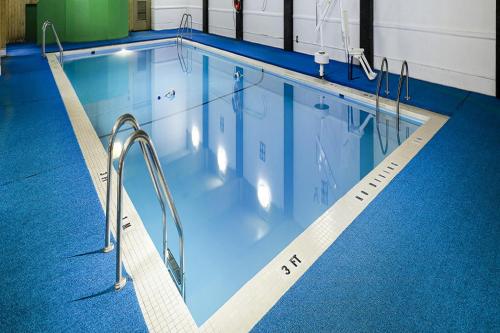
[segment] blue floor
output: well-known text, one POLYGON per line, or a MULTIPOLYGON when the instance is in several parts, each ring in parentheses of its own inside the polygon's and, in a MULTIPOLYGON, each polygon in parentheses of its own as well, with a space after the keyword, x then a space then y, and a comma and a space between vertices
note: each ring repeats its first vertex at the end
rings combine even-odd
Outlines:
POLYGON ((454 111, 454 115, 439 133, 353 223, 298 282, 274 307, 254 329, 255 332, 329 331, 400 332, 412 331, 419 332, 437 331, 498 332, 500 328, 500 278, 499 274, 500 230, 500 171, 500 112, 498 101, 475 94, 454 111))
MULTIPOLYGON (((329 331, 500 331, 500 325, 500 198, 500 101, 491 97, 417 80, 411 80, 411 104, 450 116, 450 120, 438 134, 353 223, 300 280, 253 329, 257 332, 329 331)), ((102 212, 73 133, 46 63, 39 59, 39 50, 33 45, 10 45, 7 52, 11 57, 4 61, 4 76, 0 77, 0 150, 2 157, 0 168, 0 218, 4 225, 0 230, 2 255, 0 261, 6 272, 0 276, 0 282, 13 287, 0 290, 3 317, 0 326, 18 331, 58 331, 72 327, 82 330, 145 330, 131 283, 123 293, 106 292, 112 283, 113 257, 91 253, 100 247, 103 224, 102 212), (33 90, 22 89, 33 85, 33 90)), ((195 33, 193 40, 314 76, 318 70, 310 56, 216 36, 195 33)), ((374 92, 375 84, 363 78, 348 82, 346 64, 332 62, 327 69, 327 80, 369 92, 374 92)), ((174 31, 136 33, 111 43, 123 43, 176 36, 174 31)), ((100 46, 110 42, 65 45, 65 49, 100 46)), ((391 75, 391 99, 396 91, 397 78, 391 75)))
POLYGON ((0 332, 78 332, 87 331, 118 332, 147 331, 139 306, 132 282, 119 294, 113 291, 115 253, 106 255, 98 252, 102 246, 104 230, 104 216, 63 104, 47 63, 37 55, 12 57, 3 60, 3 74, 0 78, 0 238, 0 286, 0 332))

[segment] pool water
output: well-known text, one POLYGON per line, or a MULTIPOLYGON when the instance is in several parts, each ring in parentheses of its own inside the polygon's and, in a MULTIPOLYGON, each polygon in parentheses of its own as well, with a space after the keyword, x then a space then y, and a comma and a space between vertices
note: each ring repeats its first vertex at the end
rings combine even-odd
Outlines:
MULTIPOLYGON (((361 104, 217 55, 187 46, 180 48, 166 44, 161 47, 130 51, 122 51, 66 61, 64 69, 105 148, 115 119, 125 113, 133 114, 153 140, 183 224, 185 241, 186 302, 197 324, 201 325, 240 288, 323 213, 345 194, 398 146, 395 118, 382 113, 378 127, 372 109, 361 104)), ((157 248, 162 254, 162 236, 161 213, 140 149, 136 146, 130 151, 125 170, 125 187, 157 248)), ((174 224, 169 220, 168 242, 171 252, 178 258, 178 239, 174 224)), ((418 128, 418 122, 405 120, 401 122, 400 141, 404 140, 418 128)), ((118 136, 118 142, 123 142, 131 131, 125 131, 118 136)))

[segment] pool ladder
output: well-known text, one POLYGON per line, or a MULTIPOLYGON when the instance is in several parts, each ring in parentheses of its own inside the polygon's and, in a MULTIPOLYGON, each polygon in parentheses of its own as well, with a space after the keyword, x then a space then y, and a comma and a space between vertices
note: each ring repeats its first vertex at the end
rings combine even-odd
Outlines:
POLYGON ((398 84, 398 89, 396 110, 397 116, 397 128, 398 138, 399 140, 400 122, 400 100, 402 91, 403 81, 407 82, 406 83, 406 93, 405 100, 408 101, 410 100, 409 89, 409 75, 408 64, 406 60, 405 60, 402 65, 401 72, 398 84))
POLYGON ((187 74, 190 74, 192 71, 192 53, 190 49, 188 48, 184 48, 181 44, 177 43, 177 53, 179 62, 181 66, 182 71, 187 74))
POLYGON ((122 239, 123 221, 122 212, 123 208, 123 178, 125 162, 128 153, 133 144, 139 141, 142 152, 145 161, 162 211, 163 233, 163 259, 181 295, 185 299, 184 245, 184 239, 183 228, 172 196, 168 186, 155 149, 151 139, 147 133, 142 130, 134 116, 130 114, 124 114, 117 119, 113 127, 108 146, 108 157, 106 205, 106 224, 105 245, 102 251, 106 253, 113 250, 110 231, 111 227, 110 219, 113 161, 113 154, 115 147, 116 137, 122 127, 126 124, 130 125, 134 131, 126 140, 121 151, 118 164, 118 170, 116 224, 116 245, 117 249, 116 260, 116 275, 115 290, 120 290, 126 285, 126 279, 122 273, 122 250, 121 243, 122 239), (179 238, 180 263, 177 263, 167 246, 167 211, 165 201, 167 202, 177 230, 179 238))
POLYGON ((51 27, 54 36, 59 49, 59 61, 62 67, 64 63, 64 50, 62 46, 56 30, 54 25, 51 21, 47 20, 43 23, 42 28, 42 55, 45 59, 46 57, 46 31, 48 27, 51 27))
MULTIPOLYGON (((389 88, 389 75, 388 60, 384 57, 381 64, 380 75, 378 75, 377 87, 376 96, 376 126, 381 150, 384 155, 387 153, 388 146, 389 128, 389 121, 390 120, 386 119, 385 124, 386 125, 385 146, 382 142, 381 134, 380 129, 379 123, 380 105, 379 101, 380 99, 380 93, 382 85, 383 78, 385 74, 385 94, 387 97, 390 93, 389 88)), ((399 117, 398 120, 399 123, 399 117)))
MULTIPOLYGON (((388 96, 390 92, 389 91, 389 75, 388 60, 384 57, 382 61, 380 72, 377 83, 376 100, 376 124, 381 148, 384 155, 387 151, 388 143, 388 119, 386 119, 386 140, 385 147, 383 147, 380 132, 379 123, 380 105, 379 101, 380 97, 380 93, 382 85, 382 81, 385 74, 385 95, 388 96)), ((397 131, 398 142, 400 142, 400 102, 402 90, 403 82, 406 81, 406 92, 405 99, 406 101, 410 100, 409 89, 409 75, 408 64, 406 60, 402 64, 401 72, 398 84, 398 90, 396 103, 397 131)))
POLYGON ((180 25, 179 25, 177 33, 177 45, 183 47, 183 43, 184 35, 187 33, 191 34, 190 35, 191 40, 192 38, 192 30, 193 32, 192 24, 193 18, 192 20, 192 15, 188 13, 184 13, 181 19, 180 25))

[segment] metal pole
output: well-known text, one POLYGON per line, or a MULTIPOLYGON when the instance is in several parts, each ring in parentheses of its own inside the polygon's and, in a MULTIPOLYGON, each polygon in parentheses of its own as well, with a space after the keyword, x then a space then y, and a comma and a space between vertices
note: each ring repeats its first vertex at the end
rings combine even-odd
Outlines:
POLYGON ((46 51, 45 47, 46 41, 46 32, 47 22, 46 20, 43 24, 42 29, 42 55, 45 59, 46 57, 46 51))
MULTIPOLYGON (((152 174, 152 179, 157 193, 163 192, 166 198, 178 232, 179 237, 180 255, 180 261, 181 283, 180 290, 184 299, 185 295, 184 252, 184 238, 182 226, 168 186, 157 155, 150 138, 143 130, 136 130, 126 141, 119 159, 118 171, 117 210, 117 243, 116 266, 116 275, 115 290, 120 290, 126 285, 126 279, 122 273, 122 249, 121 245, 122 239, 122 223, 123 177, 123 171, 126 157, 131 146, 137 141, 146 147, 149 153, 146 160, 147 165, 153 162, 153 166, 147 167, 157 172, 152 174)), ((158 197, 160 201, 163 214, 164 228, 166 228, 166 209, 163 202, 164 198, 161 194, 158 197)), ((165 252, 166 245, 165 243, 164 252, 165 252)))
POLYGON ((124 150, 120 157, 118 172, 118 183, 117 196, 118 200, 117 207, 117 242, 116 265, 116 281, 114 286, 115 290, 121 290, 126 284, 126 278, 122 276, 122 250, 121 246, 122 236, 122 202, 123 190, 122 192, 123 184, 123 169, 125 157, 127 152, 124 150))
MULTIPOLYGON (((117 135, 122 126, 128 124, 136 131, 140 129, 140 125, 133 115, 129 114, 124 114, 118 118, 113 127, 108 145, 107 176, 106 208, 106 220, 105 243, 103 250, 104 254, 113 250, 113 245, 111 241, 110 206, 111 202, 112 184, 112 170, 114 143, 117 135)), ((154 171, 152 170, 145 144, 140 142, 141 148, 148 170, 150 177, 154 177, 154 171)), ((155 186, 156 193, 161 206, 163 204, 160 194, 155 186)))

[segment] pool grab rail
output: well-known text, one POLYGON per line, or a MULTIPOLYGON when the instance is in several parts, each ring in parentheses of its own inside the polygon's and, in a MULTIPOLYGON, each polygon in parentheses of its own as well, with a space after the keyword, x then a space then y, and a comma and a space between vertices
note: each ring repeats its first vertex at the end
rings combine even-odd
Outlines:
MULTIPOLYGON (((389 94, 389 71, 387 58, 384 57, 382 61, 380 72, 377 83, 376 98, 376 123, 379 140, 382 151, 384 154, 387 152, 388 142, 388 121, 386 118, 386 139, 385 148, 383 146, 381 138, 379 125, 380 109, 380 105, 379 103, 383 77, 385 76, 385 82, 386 86, 385 91, 386 96, 390 95, 389 94)), ((409 89, 409 79, 410 79, 407 60, 405 60, 402 65, 401 72, 398 84, 398 90, 396 102, 396 125, 398 142, 401 143, 400 136, 400 103, 401 95, 402 91, 403 81, 406 81, 406 92, 405 99, 406 101, 410 100, 409 89)))
POLYGON ((118 167, 116 225, 117 229, 116 234, 116 246, 117 250, 116 259, 116 280, 114 286, 115 290, 120 290, 126 285, 126 279, 122 273, 122 249, 121 247, 123 223, 122 215, 123 197, 123 172, 127 155, 130 149, 136 142, 140 143, 143 155, 162 210, 163 232, 163 258, 165 263, 170 271, 168 264, 172 261, 175 261, 167 247, 167 214, 165 200, 166 199, 179 236, 179 244, 180 260, 178 277, 175 273, 170 272, 178 289, 185 300, 184 246, 184 237, 182 225, 170 191, 168 186, 157 154, 153 144, 147 133, 140 129, 136 120, 132 115, 126 114, 118 119, 113 129, 113 135, 110 139, 110 149, 108 146, 108 188, 106 208, 106 245, 104 250, 110 250, 110 238, 109 208, 108 203, 111 197, 111 173, 112 167, 109 166, 109 156, 111 156, 111 164, 114 142, 114 137, 122 125, 127 124, 131 124, 134 131, 126 140, 123 147, 119 158, 118 167))
POLYGON ((181 46, 180 48, 178 44, 177 45, 177 53, 179 62, 181 66, 182 71, 187 74, 190 74, 192 71, 192 54, 190 50, 191 49, 185 49, 181 46), (184 54, 184 50, 186 50, 186 57, 184 54))
MULTIPOLYGON (((380 129, 379 125, 380 113, 380 103, 379 105, 381 86, 382 88, 382 81, 385 74, 385 94, 387 97, 390 93, 389 88, 389 72, 388 61, 385 56, 382 61, 380 72, 377 83, 376 100, 376 125, 380 147, 382 152, 384 155, 387 153, 388 145, 388 140, 389 132, 388 134, 389 126, 389 121, 387 118, 385 121, 386 129, 386 133, 385 148, 382 141, 380 129)), ((399 124, 399 118, 398 121, 399 124)))
POLYGON ((59 61, 62 67, 64 63, 64 50, 62 46, 56 30, 54 25, 51 21, 47 20, 43 23, 42 30, 42 55, 45 59, 46 57, 46 31, 48 27, 51 27, 54 36, 59 49, 59 61))
MULTIPOLYGON (((113 250, 114 246, 111 240, 111 226, 110 219, 111 197, 111 193, 113 169, 113 157, 115 146, 116 137, 124 125, 130 125, 135 131, 141 129, 139 124, 134 116, 130 114, 124 114, 117 119, 113 127, 109 140, 107 154, 107 174, 106 209, 106 223, 105 244, 102 252, 107 253, 113 250)), ((148 157, 145 145, 141 142, 141 148, 144 158, 148 157)), ((150 176, 153 177, 153 171, 150 164, 146 162, 150 176)), ((160 199, 160 205, 164 205, 160 199)), ((157 196, 159 197, 159 192, 156 192, 157 196)))
POLYGON ((384 57, 382 61, 380 72, 380 74, 378 77, 377 85, 376 98, 376 117, 378 122, 379 116, 379 105, 380 93, 382 85, 382 81, 385 74, 385 95, 388 96, 390 92, 389 89, 389 71, 388 62, 387 58, 384 57))
POLYGON ((177 33, 177 44, 178 46, 180 41, 180 45, 182 48, 183 44, 184 34, 189 32, 191 40, 192 38, 192 30, 193 32, 192 24, 193 18, 192 20, 192 15, 188 13, 184 13, 181 19, 180 25, 179 25, 177 33))
MULTIPOLYGON (((182 225, 171 194, 168 186, 156 152, 150 137, 142 130, 137 130, 126 140, 121 154, 119 160, 118 168, 117 215, 117 253, 116 278, 115 289, 118 290, 122 289, 126 281, 122 274, 122 257, 121 244, 122 222, 123 182, 123 172, 125 164, 125 160, 129 150, 135 142, 143 143, 147 148, 148 156, 147 163, 153 162, 152 166, 156 172, 153 176, 152 180, 155 186, 155 189, 159 194, 161 190, 165 196, 175 223, 179 237, 179 245, 180 259, 179 270, 180 276, 177 277, 173 276, 177 286, 183 298, 185 298, 185 284, 184 261, 184 238, 182 225)), ((167 265, 172 258, 168 257, 171 254, 166 254, 164 258, 167 265)), ((162 215, 166 216, 165 204, 163 207, 162 215)), ((160 200, 164 200, 162 195, 160 200)))
POLYGON ((406 101, 410 100, 409 89, 409 79, 410 79, 407 60, 405 60, 402 65, 401 72, 398 84, 398 90, 396 103, 397 125, 397 130, 398 138, 399 140, 400 122, 400 100, 402 91, 403 81, 406 81, 406 94, 405 99, 406 101))

